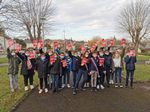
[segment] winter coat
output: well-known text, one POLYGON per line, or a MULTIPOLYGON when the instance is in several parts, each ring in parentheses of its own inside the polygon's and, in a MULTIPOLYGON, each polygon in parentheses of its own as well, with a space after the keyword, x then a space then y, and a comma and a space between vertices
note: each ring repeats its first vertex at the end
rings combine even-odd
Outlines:
POLYGON ((7 55, 8 61, 8 74, 17 75, 19 71, 19 65, 21 62, 20 58, 17 56, 12 56, 10 52, 9 51, 7 55))
POLYGON ((58 57, 56 60, 51 66, 50 74, 55 75, 62 75, 62 68, 61 61, 58 57))
POLYGON ((112 69, 113 67, 113 65, 112 54, 106 55, 107 54, 104 55, 105 59, 105 69, 112 69))
POLYGON ((38 76, 39 78, 43 78, 47 77, 47 76, 49 72, 48 73, 48 68, 49 64, 48 66, 49 61, 46 57, 45 60, 42 60, 41 57, 38 57, 36 60, 36 64, 35 64, 37 72, 38 72, 38 76))
POLYGON ((92 57, 89 62, 89 71, 97 71, 98 72, 96 68, 96 67, 97 66, 98 69, 98 63, 99 65, 98 60, 98 58, 96 58, 96 59, 92 57), (96 66, 95 66, 92 61, 92 58, 94 60, 95 64, 97 65, 96 66))
POLYGON ((128 54, 125 58, 125 62, 126 70, 130 70, 131 71, 135 70, 135 64, 137 60, 136 59, 136 55, 134 58, 133 56, 129 57, 128 54))

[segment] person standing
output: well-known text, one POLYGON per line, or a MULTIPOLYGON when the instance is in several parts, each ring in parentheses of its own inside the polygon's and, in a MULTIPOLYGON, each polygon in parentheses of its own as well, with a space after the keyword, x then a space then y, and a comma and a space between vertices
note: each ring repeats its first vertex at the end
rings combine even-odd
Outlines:
POLYGON ((14 91, 18 89, 18 77, 19 65, 21 62, 20 58, 17 56, 14 50, 10 51, 9 47, 7 50, 8 65, 8 72, 10 83, 11 92, 16 92, 14 91))
POLYGON ((126 74, 126 82, 125 86, 128 87, 129 78, 130 76, 130 87, 133 88, 133 82, 134 76, 135 66, 136 60, 137 62, 136 57, 135 50, 134 49, 130 49, 127 53, 126 57, 125 55, 125 60, 126 74))

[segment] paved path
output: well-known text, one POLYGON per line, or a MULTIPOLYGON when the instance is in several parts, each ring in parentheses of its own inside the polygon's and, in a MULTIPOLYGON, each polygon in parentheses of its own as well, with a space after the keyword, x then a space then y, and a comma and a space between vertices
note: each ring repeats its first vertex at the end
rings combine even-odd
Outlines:
MULTIPOLYGON (((33 93, 27 97, 25 101, 21 103, 17 109, 13 112, 150 112, 150 91, 149 89, 145 89, 144 90, 143 85, 136 84, 136 88, 132 89, 128 88, 121 88, 123 89, 118 88, 114 88, 112 87, 108 89, 108 88, 102 91, 97 92, 93 92, 89 90, 80 92, 75 96, 71 95, 72 91, 70 89, 66 89, 57 94, 52 94, 51 91, 47 94, 45 94, 39 95, 37 89, 33 91, 33 93)), ((146 85, 145 87, 150 87, 150 84, 146 85)))

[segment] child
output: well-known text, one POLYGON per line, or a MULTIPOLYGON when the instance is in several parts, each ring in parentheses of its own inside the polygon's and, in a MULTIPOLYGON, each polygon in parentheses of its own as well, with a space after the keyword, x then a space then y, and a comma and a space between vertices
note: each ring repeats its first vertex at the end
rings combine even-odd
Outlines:
POLYGON ((123 50, 122 54, 119 49, 117 49, 113 57, 113 61, 115 70, 115 87, 121 87, 122 89, 123 85, 122 86, 121 81, 122 75, 121 77, 122 74, 123 62, 123 58, 124 54, 123 56, 124 52, 123 54, 124 50, 123 50))
POLYGON ((61 61, 59 57, 57 55, 59 54, 55 53, 53 54, 54 58, 54 62, 51 62, 50 64, 51 68, 50 73, 52 77, 52 89, 53 93, 56 92, 58 92, 59 86, 59 79, 61 75, 62 77, 62 70, 61 61))
POLYGON ((78 72, 80 64, 79 63, 80 58, 78 56, 77 51, 74 51, 72 55, 71 50, 70 51, 69 49, 68 54, 72 61, 72 68, 73 82, 73 89, 75 87, 76 79, 78 72))
POLYGON ((100 81, 99 79, 97 89, 102 88, 100 89, 104 89, 104 85, 105 71, 105 64, 104 66, 105 61, 104 52, 102 47, 99 52, 99 67, 100 81), (99 87, 99 85, 100 85, 100 86, 99 87))
POLYGON ((21 71, 22 76, 23 74, 24 79, 25 91, 28 91, 29 90, 28 85, 28 79, 30 82, 30 88, 31 90, 34 89, 33 82, 34 68, 34 63, 33 65, 34 61, 31 62, 30 58, 29 60, 29 55, 28 51, 23 50, 19 53, 16 54, 20 57, 20 58, 22 62, 21 71))
POLYGON ((17 55, 16 54, 14 50, 10 51, 9 47, 7 50, 7 56, 9 65, 8 68, 8 73, 10 81, 10 84, 11 92, 13 92, 18 89, 18 77, 19 65, 21 61, 17 55))
POLYGON ((78 74, 77 73, 77 78, 74 90, 73 91, 73 95, 75 95, 77 93, 76 90, 77 89, 82 76, 83 76, 83 81, 81 85, 81 88, 83 91, 84 89, 85 91, 84 86, 87 81, 88 75, 88 52, 86 52, 83 57, 80 58, 80 66, 78 74))
POLYGON ((48 86, 47 82, 48 68, 48 63, 49 61, 46 57, 46 56, 42 50, 41 48, 40 50, 40 54, 41 54, 36 60, 36 70, 37 70, 40 83, 40 88, 39 93, 40 95, 43 91, 43 88, 44 88, 46 89, 44 89, 46 94, 47 92, 48 94, 48 86), (44 85, 45 83, 44 87, 43 86, 43 82, 44 80, 44 85))
POLYGON ((136 58, 135 50, 134 49, 130 49, 127 54, 125 58, 126 72, 126 85, 124 86, 128 87, 128 86, 129 76, 130 78, 130 87, 133 88, 133 81, 135 68, 136 58))
POLYGON ((97 77, 99 77, 98 63, 98 61, 97 52, 93 52, 92 54, 92 58, 90 59, 90 63, 89 67, 91 78, 91 82, 92 92, 93 90, 97 91, 96 86, 97 88, 97 77))
POLYGON ((112 55, 109 51, 109 49, 106 49, 105 52, 105 56, 104 54, 105 58, 105 65, 106 75, 107 87, 109 87, 111 82, 111 84, 113 84, 113 80, 110 80, 110 77, 112 73, 112 63, 113 65, 112 60, 112 55))

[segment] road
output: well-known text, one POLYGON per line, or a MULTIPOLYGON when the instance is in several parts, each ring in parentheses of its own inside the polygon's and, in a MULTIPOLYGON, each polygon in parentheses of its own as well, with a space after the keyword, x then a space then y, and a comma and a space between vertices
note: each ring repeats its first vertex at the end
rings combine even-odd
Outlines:
POLYGON ((115 87, 107 88, 105 89, 97 92, 93 92, 89 90, 84 91, 80 92, 75 96, 74 96, 70 93, 72 93, 71 89, 66 89, 60 92, 61 93, 53 94, 51 91, 47 94, 38 95, 38 90, 36 89, 20 104, 14 112, 150 112, 150 84, 146 85, 146 86, 142 84, 136 84, 134 89, 126 88, 113 88, 115 87))

